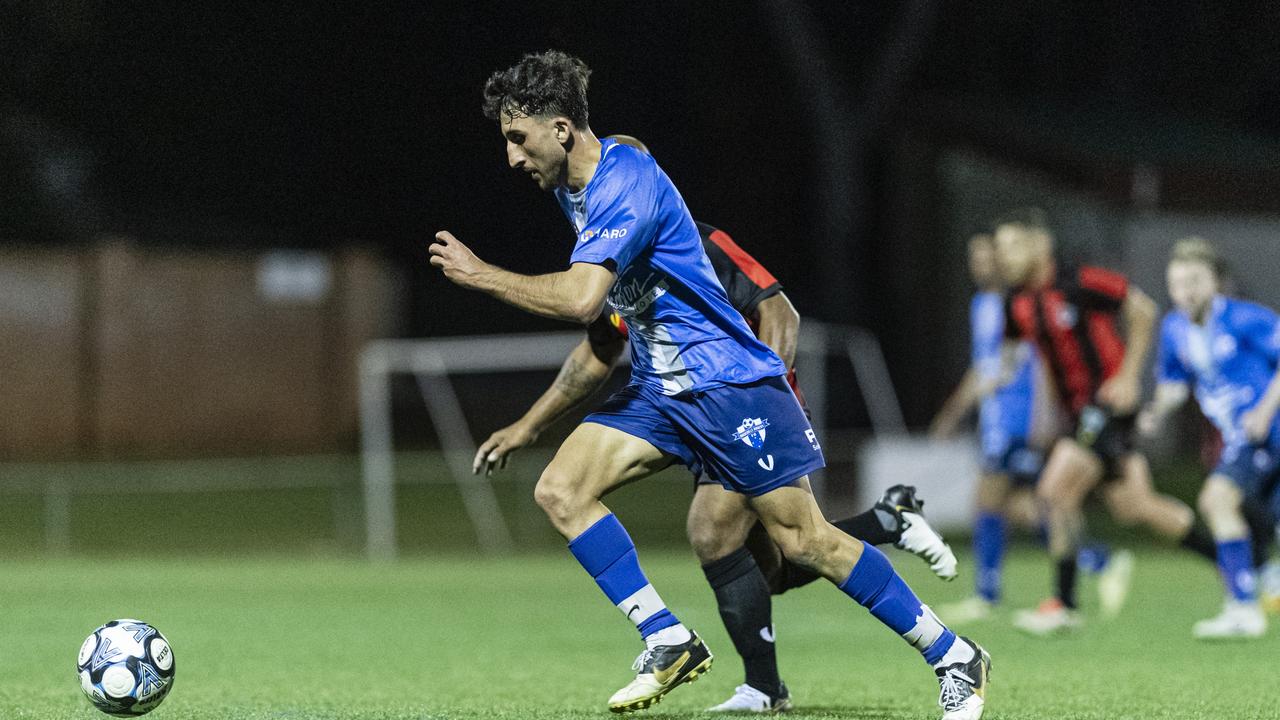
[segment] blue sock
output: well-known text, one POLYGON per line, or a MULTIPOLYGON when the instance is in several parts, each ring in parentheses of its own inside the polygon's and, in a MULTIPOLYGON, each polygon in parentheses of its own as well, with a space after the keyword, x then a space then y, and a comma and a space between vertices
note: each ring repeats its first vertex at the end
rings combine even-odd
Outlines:
POLYGON ((1002 563, 1007 543, 1005 518, 1001 514, 982 512, 978 517, 974 530, 973 545, 976 566, 975 583, 978 596, 991 603, 999 602, 1001 592, 1001 577, 1002 563))
POLYGON ((634 544, 625 529, 613 514, 608 514, 568 543, 569 549, 584 568, 594 579, 610 601, 636 625, 642 636, 646 638, 660 630, 679 624, 678 620, 666 607, 640 568, 634 544))
POLYGON ((1251 541, 1247 539, 1217 542, 1217 561, 1220 572, 1228 591, 1235 600, 1242 601, 1252 601, 1256 599, 1256 571, 1254 567, 1251 541))
POLYGON ((1077 552, 1077 564, 1085 573, 1096 574, 1105 569, 1110 560, 1110 549, 1105 543, 1091 542, 1082 546, 1077 552))
POLYGON ((871 545, 863 544, 863 553, 848 577, 839 587, 844 592, 870 611, 872 615, 899 634, 922 653, 926 661, 932 664, 938 663, 955 642, 956 636, 942 624, 929 608, 923 605, 894 569, 883 553, 871 545))

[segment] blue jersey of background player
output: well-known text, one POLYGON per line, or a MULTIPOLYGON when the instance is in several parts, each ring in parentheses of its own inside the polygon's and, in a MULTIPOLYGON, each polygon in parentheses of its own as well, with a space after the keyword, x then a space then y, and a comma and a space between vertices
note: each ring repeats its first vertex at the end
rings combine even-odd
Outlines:
POLYGON ((590 71, 582 61, 557 51, 526 55, 518 64, 491 76, 485 87, 485 114, 498 124, 511 168, 527 173, 543 190, 554 190, 578 234, 569 270, 532 277, 484 262, 447 230, 438 232, 429 259, 450 281, 491 295, 522 310, 587 325, 600 315, 606 300, 632 327, 634 378, 570 434, 538 481, 533 494, 576 558, 608 598, 639 631, 647 646, 634 664, 637 676, 608 700, 611 710, 624 713, 649 707, 669 691, 708 670, 713 658, 700 638, 677 620, 642 572, 630 536, 600 499, 612 489, 654 473, 674 460, 697 463, 726 488, 744 496, 784 555, 828 579, 923 654, 938 679, 944 720, 977 720, 983 713, 990 657, 972 641, 954 636, 912 592, 881 552, 827 524, 808 486, 807 474, 824 463, 815 435, 785 379, 786 368, 774 353, 756 340, 715 279, 694 223, 673 185, 653 160, 633 148, 600 142, 589 126, 586 93, 590 71))
POLYGON ((971 364, 961 383, 943 405, 932 425, 930 434, 941 439, 953 435, 963 419, 977 406, 982 465, 977 490, 977 510, 973 538, 975 565, 975 596, 940 609, 947 621, 960 622, 986 618, 1000 598, 1002 583, 1001 570, 1007 542, 1007 520, 1011 517, 1021 525, 1034 528, 1038 524, 1031 490, 1043 464, 1043 451, 1031 440, 1037 411, 1036 399, 1037 363, 1033 348, 1022 342, 1016 369, 1009 377, 1002 377, 1002 350, 1005 339, 1004 294, 995 261, 992 236, 978 233, 968 241, 968 270, 977 290, 970 303, 971 364), (984 396, 984 388, 997 388, 984 396))
POLYGON ((1215 294, 1201 321, 1193 321, 1186 311, 1179 308, 1169 311, 1162 323, 1157 366, 1157 382, 1194 386, 1194 395, 1201 410, 1220 432, 1223 442, 1221 470, 1245 459, 1251 449, 1263 450, 1280 447, 1280 421, 1273 419, 1263 433, 1251 436, 1244 426, 1244 418, 1263 398, 1276 373, 1277 357, 1280 352, 1280 325, 1275 312, 1258 304, 1215 294))
POLYGON ((1216 425, 1225 441, 1221 459, 1202 489, 1198 502, 1217 544, 1217 561, 1229 600, 1219 616, 1197 623, 1192 632, 1200 638, 1257 637, 1266 630, 1265 616, 1257 602, 1254 552, 1245 511, 1247 504, 1267 504, 1275 494, 1275 481, 1280 469, 1280 423, 1275 415, 1280 402, 1280 318, 1269 308, 1219 294, 1219 260, 1207 241, 1193 238, 1177 242, 1168 269, 1168 287, 1175 306, 1165 317, 1160 332, 1156 370, 1158 383, 1155 399, 1143 414, 1142 428, 1150 433, 1161 425, 1161 420, 1188 397, 1188 385, 1193 386, 1201 411, 1216 425))
MULTIPOLYGON (((1018 481, 1034 481, 1043 463, 1042 451, 1029 447, 1032 432, 1036 363, 1034 349, 1023 343, 1020 347, 1021 356, 1013 376, 979 404, 978 425, 986 471, 1006 474, 1018 481)), ((1001 349, 1005 335, 1004 294, 994 290, 984 290, 975 294, 971 301, 970 318, 972 337, 972 364, 984 381, 998 382, 1001 371, 1001 349)))

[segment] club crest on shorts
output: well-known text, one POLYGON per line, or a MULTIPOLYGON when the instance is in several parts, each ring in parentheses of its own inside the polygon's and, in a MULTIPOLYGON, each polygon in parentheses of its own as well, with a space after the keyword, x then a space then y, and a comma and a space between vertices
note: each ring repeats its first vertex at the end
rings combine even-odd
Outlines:
POLYGON ((766 436, 766 429, 769 425, 769 419, 751 418, 744 418, 741 425, 739 425, 733 439, 739 440, 756 449, 763 448, 766 436))

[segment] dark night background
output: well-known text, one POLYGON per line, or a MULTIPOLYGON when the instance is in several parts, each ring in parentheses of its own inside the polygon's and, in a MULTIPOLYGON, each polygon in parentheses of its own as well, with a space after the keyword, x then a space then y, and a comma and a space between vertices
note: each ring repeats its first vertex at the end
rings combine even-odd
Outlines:
MULTIPOLYGON (((405 269, 411 289, 405 334, 434 335, 521 331, 555 327, 448 285, 425 267, 425 244, 436 229, 450 229, 486 259, 525 273, 561 269, 573 238, 555 203, 506 166, 500 136, 478 110, 485 77, 529 52, 554 47, 578 54, 592 66, 591 125, 598 135, 625 132, 646 140, 698 218, 727 229, 783 281, 803 315, 869 327, 883 337, 896 373, 909 371, 912 344, 896 337, 903 312, 937 315, 943 302, 965 290, 881 303, 894 287, 932 286, 940 280, 959 288, 960 239, 945 234, 939 193, 915 187, 904 193, 896 164, 918 146, 970 146, 1000 161, 1045 170, 1109 203, 1128 203, 1115 178, 1137 161, 1178 168, 1193 179, 1221 166, 1273 174, 1280 111, 1280 5, 1272 2, 907 2, 417 3, 319 4, 104 2, 92 0, 0 1, 0 133, 1 241, 26 243, 80 243, 100 232, 126 232, 148 243, 325 247, 354 242, 377 247, 405 269)), ((1277 211, 1280 201, 1256 189, 1226 197, 1188 191, 1172 207, 1277 211)), ((921 422, 937 396, 907 397, 909 420, 921 422)))

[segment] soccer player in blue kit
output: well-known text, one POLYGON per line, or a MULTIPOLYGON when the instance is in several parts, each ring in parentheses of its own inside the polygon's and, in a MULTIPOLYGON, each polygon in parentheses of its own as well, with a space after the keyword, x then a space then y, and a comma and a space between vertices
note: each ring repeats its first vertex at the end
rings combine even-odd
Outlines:
POLYGON ((1013 375, 985 398, 981 392, 985 385, 995 384, 1001 372, 1001 349, 1005 334, 1004 297, 995 263, 994 241, 989 234, 975 234, 968 242, 969 274, 978 288, 970 303, 972 362, 961 383, 947 400, 931 425, 930 434, 940 439, 953 435, 963 419, 977 406, 982 465, 977 488, 977 516, 973 533, 975 568, 975 596, 939 610, 948 621, 957 623, 988 618, 1000 598, 1002 561, 1006 544, 1006 520, 1011 515, 1022 524, 1034 527, 1038 521, 1032 490, 1043 465, 1043 440, 1038 446, 1033 440, 1035 421, 1045 419, 1046 413, 1036 413, 1032 403, 1039 399, 1043 405, 1045 393, 1036 391, 1038 367, 1033 349, 1026 342, 1018 345, 1019 358, 1013 375))
POLYGON ((567 271, 535 276, 518 275, 482 261, 449 232, 438 232, 430 262, 461 287, 479 290, 525 311, 587 325, 598 318, 606 301, 630 327, 632 380, 570 434, 536 484, 535 499, 568 542, 570 551, 606 595, 638 629, 647 647, 635 661, 636 677, 608 700, 611 711, 641 710, 709 668, 713 657, 697 634, 682 625, 644 575, 628 532, 599 500, 611 489, 644 477, 675 460, 696 464, 728 489, 743 494, 787 559, 826 577, 924 655, 938 679, 944 720, 979 719, 983 711, 991 658, 976 643, 952 634, 913 593, 880 551, 839 531, 824 519, 809 488, 807 474, 825 465, 820 446, 786 380, 787 367, 754 334, 728 301, 701 246, 698 231, 678 191, 650 155, 611 140, 599 141, 589 127, 586 95, 589 70, 583 62, 556 50, 528 56, 486 82, 484 110, 504 134, 508 163, 554 194, 578 233, 567 271))
MULTIPOLYGON (((782 558, 742 494, 729 491, 698 470, 696 463, 689 466, 695 480, 687 521, 689 542, 715 595, 720 616, 743 663, 745 678, 728 700, 707 709, 714 712, 782 713, 794 707, 790 691, 779 676, 771 597, 819 579, 782 558)), ((570 353, 553 383, 517 421, 496 431, 477 448, 472 471, 490 473, 505 466, 511 453, 531 444, 552 422, 596 392, 604 384, 627 345, 628 326, 617 313, 607 311, 587 328, 584 339, 570 353)), ((745 318, 756 337, 773 349, 790 369, 787 379, 804 409, 805 403, 793 365, 801 320, 776 278, 724 231, 695 220, 704 250, 732 306, 745 318)), ((832 522, 841 530, 868 544, 892 544, 924 559, 942 580, 956 577, 956 556, 922 516, 923 502, 912 487, 898 485, 888 488, 877 503, 860 514, 832 522)), ((648 153, 648 148, 635 137, 614 134, 610 138, 648 153)))
POLYGON ((1264 635, 1267 622, 1257 598, 1257 578, 1249 527, 1242 509, 1246 503, 1270 504, 1273 511, 1280 509, 1276 482, 1280 474, 1280 337, 1280 317, 1269 308, 1219 294, 1219 261, 1213 247, 1203 239, 1191 238, 1176 242, 1167 271, 1168 290, 1175 307, 1163 318, 1158 349, 1156 395, 1138 420, 1141 430, 1154 433, 1168 413, 1186 401, 1191 384, 1201 410, 1220 431, 1224 446, 1219 464, 1206 480, 1197 502, 1217 543, 1217 564, 1228 596, 1221 614, 1195 624, 1192 635, 1200 639, 1255 638, 1264 635))

